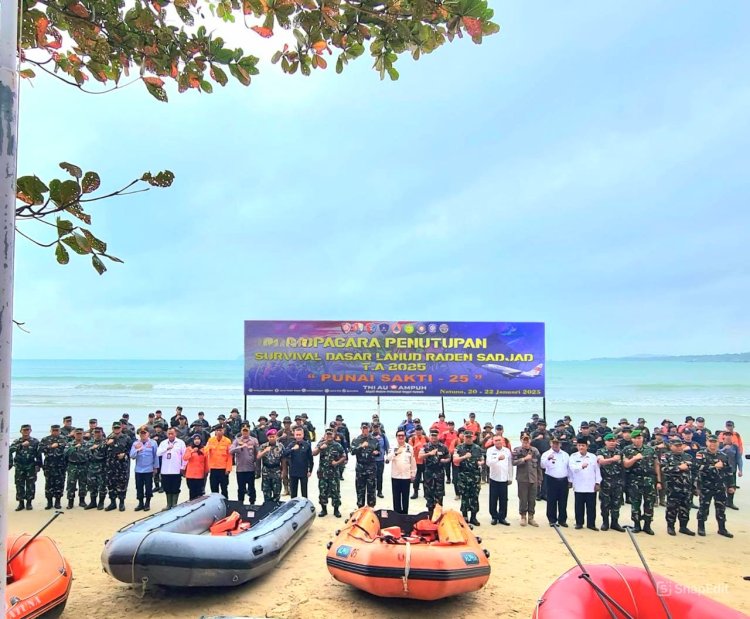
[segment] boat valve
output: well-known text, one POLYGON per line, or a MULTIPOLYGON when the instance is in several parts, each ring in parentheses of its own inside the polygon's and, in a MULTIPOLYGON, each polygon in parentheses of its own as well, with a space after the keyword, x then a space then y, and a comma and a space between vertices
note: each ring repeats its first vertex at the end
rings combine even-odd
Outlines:
POLYGON ((479 536, 475 536, 475 538, 478 544, 481 544, 482 542, 482 538, 479 536))
POLYGON ((340 529, 338 529, 334 531, 334 535, 337 536, 341 533, 340 529))
POLYGON ((327 551, 328 550, 332 547, 333 541, 329 541, 326 546, 327 551))
POLYGON ((489 559, 490 557, 490 551, 487 549, 483 549, 483 551, 485 555, 485 557, 489 559))
POLYGON ((296 530, 298 527, 298 523, 296 522, 291 522, 293 530, 296 530))

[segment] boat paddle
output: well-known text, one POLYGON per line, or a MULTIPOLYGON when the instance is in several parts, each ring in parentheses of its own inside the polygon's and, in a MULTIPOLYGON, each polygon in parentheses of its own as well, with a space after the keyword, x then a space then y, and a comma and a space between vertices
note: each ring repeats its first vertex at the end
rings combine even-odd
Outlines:
POLYGON ((7 564, 9 564, 35 539, 59 516, 65 512, 60 511, 56 511, 49 521, 45 524, 11 557, 7 560, 7 564))
POLYGON ((672 616, 667 605, 666 601, 660 593, 654 577, 638 545, 631 527, 626 525, 626 530, 632 542, 648 576, 654 588, 656 594, 665 612, 667 619, 672 619, 672 616))

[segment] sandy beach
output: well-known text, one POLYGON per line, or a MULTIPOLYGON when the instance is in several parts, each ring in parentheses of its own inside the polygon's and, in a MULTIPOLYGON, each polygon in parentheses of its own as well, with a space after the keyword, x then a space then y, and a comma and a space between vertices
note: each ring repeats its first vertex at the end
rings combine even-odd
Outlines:
MULTIPOLYGON (((332 517, 317 518, 311 529, 274 573, 235 589, 209 590, 171 590, 150 587, 145 593, 111 579, 102 569, 100 555, 104 543, 118 528, 138 518, 134 488, 128 492, 127 512, 104 512, 77 508, 65 511, 45 532, 55 539, 73 566, 74 582, 64 617, 133 616, 164 619, 228 615, 288 618, 329 616, 398 617, 428 612, 434 619, 485 616, 530 617, 539 597, 554 579, 575 564, 544 517, 544 502, 537 509, 540 528, 520 527, 514 485, 510 492, 509 517, 510 527, 490 526, 486 504, 488 491, 484 485, 480 497, 480 528, 475 530, 491 553, 492 576, 482 591, 431 603, 376 598, 333 580, 325 566, 325 545, 343 521, 332 517)), ((750 574, 745 558, 750 554, 750 493, 740 489, 736 502, 741 511, 728 510, 728 528, 736 537, 731 540, 717 536, 715 522, 711 514, 705 538, 671 537, 666 534, 663 508, 657 508, 655 523, 656 536, 636 536, 650 567, 661 575, 750 614, 750 583, 741 578, 750 574)), ((638 565, 638 558, 626 534, 611 532, 576 531, 571 527, 564 532, 582 561, 638 565)), ((9 533, 35 532, 52 514, 43 509, 43 479, 40 474, 34 511, 10 512, 9 533)), ((356 508, 353 465, 350 461, 342 487, 342 512, 346 514, 356 508)), ((390 479, 385 478, 384 498, 378 503, 391 508, 390 479)), ((156 494, 152 506, 160 510, 165 504, 164 494, 156 494)), ((422 497, 410 503, 412 514, 425 506, 422 497)), ((458 507, 451 490, 446 498, 446 507, 458 507)), ((311 483, 310 500, 317 501, 317 483, 311 483)), ((695 510, 691 515, 691 526, 695 528, 695 510)), ((237 488, 231 481, 230 499, 237 488)), ((184 484, 181 499, 188 499, 184 484)))

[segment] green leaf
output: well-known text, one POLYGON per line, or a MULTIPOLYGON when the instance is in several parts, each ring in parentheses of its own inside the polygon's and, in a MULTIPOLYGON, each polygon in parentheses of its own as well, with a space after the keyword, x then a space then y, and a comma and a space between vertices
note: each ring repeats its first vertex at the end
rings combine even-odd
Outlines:
POLYGON ((50 190, 37 176, 24 176, 17 179, 17 190, 16 195, 19 200, 29 205, 40 205, 45 202, 43 194, 50 190))
POLYGON ((307 42, 307 37, 299 30, 294 28, 293 32, 294 36, 301 47, 302 46, 306 46, 307 42))
POLYGON ((91 252, 90 245, 87 243, 85 238, 81 235, 75 233, 61 239, 63 243, 67 245, 76 253, 80 255, 85 255, 91 252), (83 242, 82 246, 79 242, 80 238, 83 242))
POLYGON ((214 61, 223 64, 229 64, 233 59, 235 54, 234 51, 226 48, 222 48, 215 51, 213 57, 214 61))
MULTIPOLYGON (((358 57, 365 52, 365 46, 360 43, 355 43, 350 46, 347 50, 350 55, 354 58, 358 57)), ((373 48, 373 52, 375 51, 373 48)), ((382 44, 381 47, 382 50, 382 44)))
POLYGON ((65 162, 60 162, 59 167, 66 171, 72 176, 77 179, 81 179, 83 172, 81 168, 75 165, 65 162))
POLYGON ((63 207, 67 207, 75 204, 80 196, 80 188, 77 181, 69 180, 61 182, 57 179, 50 182, 50 199, 58 206, 63 207))
POLYGON ((95 172, 89 171, 84 174, 81 185, 82 191, 83 194, 87 194, 97 190, 100 186, 101 182, 99 175, 95 172))
POLYGON ((70 221, 57 217, 56 222, 58 237, 61 237, 71 233, 75 225, 70 221))
POLYGON ((210 82, 209 82, 205 80, 200 80, 200 86, 203 91, 209 94, 213 92, 213 88, 210 82))
POLYGON ((156 187, 170 187, 174 179, 174 174, 169 170, 164 170, 154 176, 149 172, 144 173, 140 180, 147 182, 150 185, 156 187))
POLYGON ((162 102, 168 102, 168 97, 166 92, 164 88, 162 87, 144 80, 144 82, 148 91, 153 97, 162 102))
POLYGON ((273 54, 273 55, 271 59, 271 63, 273 64, 277 64, 282 57, 283 53, 282 51, 278 51, 273 54))
POLYGON ((397 70, 393 67, 391 67, 387 69, 387 71, 389 76, 392 81, 395 81, 399 79, 399 74, 397 70))
POLYGON ((65 248, 62 243, 57 242, 55 253, 58 264, 68 264, 69 260, 69 254, 65 248))
POLYGON ((218 83, 222 86, 226 85, 228 81, 228 78, 225 72, 221 68, 217 66, 212 64, 210 68, 210 76, 218 83))
POLYGON ((343 54, 337 58, 335 69, 337 74, 341 74, 343 71, 344 66, 343 59, 343 54))
POLYGON ((103 254, 106 253, 107 247, 106 243, 105 243, 93 235, 90 231, 86 229, 82 229, 82 233, 92 248, 97 251, 103 254))
POLYGON ((101 275, 108 270, 99 257, 96 255, 92 255, 92 264, 96 271, 101 275))

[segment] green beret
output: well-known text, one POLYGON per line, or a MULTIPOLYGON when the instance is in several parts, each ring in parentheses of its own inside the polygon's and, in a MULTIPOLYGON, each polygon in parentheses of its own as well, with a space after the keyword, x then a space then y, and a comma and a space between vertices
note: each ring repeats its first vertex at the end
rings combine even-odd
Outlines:
POLYGON ((716 442, 719 440, 717 436, 713 435, 709 435, 707 438, 707 441, 716 442))
POLYGON ((632 432, 631 437, 632 438, 640 437, 641 435, 641 430, 640 430, 637 429, 632 432))
POLYGON ((113 421, 112 428, 114 429, 121 428, 121 424, 119 421, 115 421, 114 423, 113 421))
POLYGON ((614 434, 610 432, 605 435, 604 438, 605 441, 612 440, 616 440, 616 438, 614 434))

